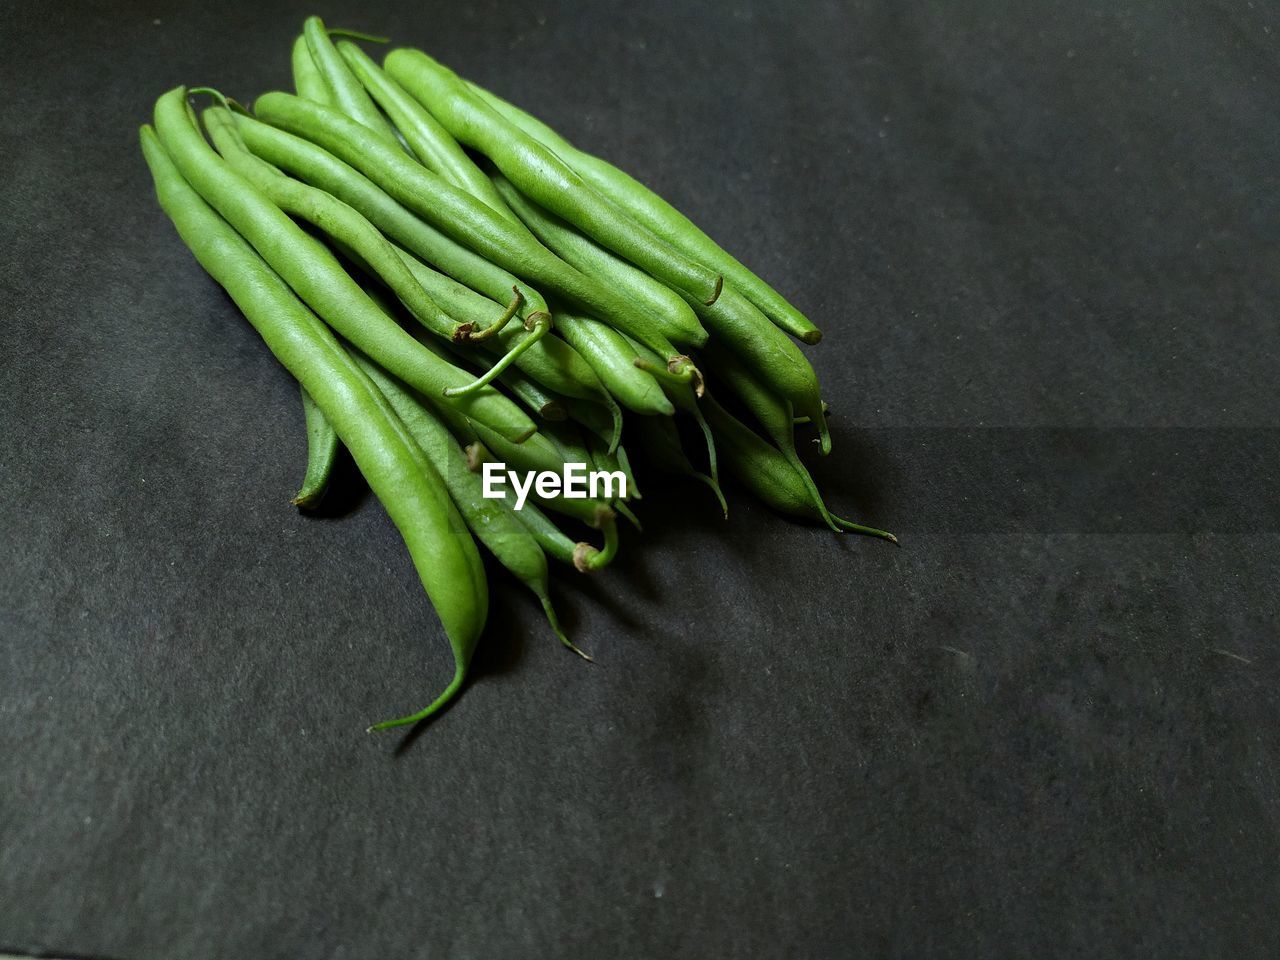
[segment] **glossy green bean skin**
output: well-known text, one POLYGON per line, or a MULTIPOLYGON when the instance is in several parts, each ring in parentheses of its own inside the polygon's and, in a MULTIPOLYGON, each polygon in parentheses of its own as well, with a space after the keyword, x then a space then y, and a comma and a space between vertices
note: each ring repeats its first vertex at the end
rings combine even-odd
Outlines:
POLYGON ((718 381, 737 397, 757 421, 802 479, 816 507, 828 525, 835 531, 840 529, 831 516, 811 475, 799 455, 795 445, 793 415, 791 404, 771 393, 738 358, 733 352, 715 343, 708 345, 705 355, 714 366, 718 381))
POLYGON ((317 16, 310 16, 304 22, 303 34, 316 69, 323 77, 330 95, 325 101, 387 141, 398 149, 400 145, 391 126, 379 111, 358 79, 353 75, 346 62, 332 42, 322 20, 317 16))
MULTIPOLYGON (((467 386, 474 378, 426 350, 369 298, 324 245, 310 236, 215 152, 198 130, 182 86, 162 95, 155 105, 155 131, 181 173, 203 198, 229 222, 323 320, 378 363, 425 393, 442 393, 445 388, 467 386)), ((491 387, 449 401, 470 416, 517 442, 532 434, 537 427, 518 407, 491 387)))
POLYGON ((627 338, 605 323, 566 309, 557 309, 557 330, 594 370, 607 389, 623 407, 644 415, 671 415, 675 411, 655 378, 634 366, 636 353, 627 338))
MULTIPOLYGON (((762 501, 779 512, 823 523, 828 522, 826 513, 817 509, 807 485, 782 453, 726 411, 711 397, 703 397, 703 409, 714 433, 721 461, 738 481, 762 501)), ((832 516, 840 528, 879 537, 897 543, 897 538, 887 532, 857 524, 832 516)))
POLYGON ((793 340, 771 322, 748 300, 735 289, 728 286, 717 303, 707 306, 686 298, 716 341, 736 354, 770 390, 791 402, 797 414, 810 416, 819 430, 824 454, 830 451, 830 440, 823 415, 819 384, 812 366, 793 340))
MULTIPOLYGON (((519 315, 529 324, 548 311, 546 302, 537 291, 509 273, 462 246, 418 218, 358 171, 315 144, 251 118, 236 115, 237 126, 248 147, 257 155, 355 208, 385 235, 415 256, 405 261, 421 285, 450 313, 478 308, 473 298, 467 308, 468 294, 481 293, 490 301, 503 303, 515 288, 523 298, 519 315), (431 271, 415 258, 426 259, 455 282, 449 285, 438 271, 431 271)), ((551 334, 520 355, 515 365, 552 391, 572 397, 608 396, 591 366, 566 343, 551 334)), ((510 325, 497 336, 504 349, 511 349, 524 333, 519 325, 510 325)))
POLYGON ((688 370, 693 364, 680 354, 651 319, 606 285, 582 274, 549 251, 527 229, 495 212, 488 205, 444 180, 346 117, 329 108, 277 91, 259 97, 254 106, 259 120, 308 139, 360 170, 397 200, 461 244, 529 282, 579 304, 650 346, 675 368, 688 370))
POLYGON ((291 68, 295 90, 300 97, 322 103, 330 103, 331 96, 326 82, 313 60, 305 35, 299 35, 294 42, 291 54, 291 68))
POLYGON ((418 217, 357 170, 316 144, 253 118, 236 114, 237 126, 247 146, 256 155, 293 176, 327 192, 356 209, 393 242, 468 287, 497 302, 503 302, 515 286, 525 299, 519 315, 526 320, 548 311, 545 301, 535 289, 523 283, 514 275, 458 243, 418 217))
POLYGON ((300 396, 304 413, 307 441, 307 467, 302 484, 291 503, 304 509, 313 509, 319 505, 327 490, 340 444, 336 432, 305 388, 300 386, 300 396))
POLYGON ((720 293, 722 279, 718 273, 689 258, 620 211, 616 204, 601 196, 551 150, 494 111, 453 72, 419 50, 403 48, 391 51, 384 60, 385 70, 426 107, 458 141, 488 156, 522 193, 653 276, 680 289, 704 303, 713 303, 720 293))
POLYGON ((567 412, 561 399, 548 393, 538 384, 517 370, 508 368, 499 378, 512 394, 539 417, 549 421, 558 421, 566 419, 567 412))
MULTIPOLYGON (((605 394, 605 388, 591 366, 566 341, 548 334, 519 356, 515 363, 516 367, 553 392, 567 396, 585 399, 598 398, 605 394)), ((400 251, 402 259, 419 284, 450 313, 477 318, 487 327, 505 309, 502 305, 430 267, 404 251, 400 251)), ((480 348, 496 353, 512 349, 529 334, 521 323, 507 324, 492 340, 481 341, 480 348)), ((508 292, 526 289, 521 285, 509 288, 508 292)))
POLYGON ((443 692, 422 712, 395 724, 426 717, 449 701, 461 686, 487 616, 488 594, 481 558, 442 482, 379 392, 348 355, 325 324, 307 308, 255 250, 190 186, 150 127, 141 128, 142 151, 152 172, 159 201, 202 266, 223 286, 278 359, 309 393, 336 431, 405 540, 419 576, 443 624, 455 661, 454 677, 443 692))
POLYGON ((576 148, 545 124, 504 100, 474 84, 469 84, 472 90, 501 115, 555 152, 591 186, 626 211, 627 215, 690 257, 721 273, 727 283, 732 284, 780 328, 808 344, 817 344, 823 334, 812 322, 768 284, 721 247, 675 207, 625 172, 604 160, 576 148))
POLYGON ((549 249, 585 274, 608 282, 649 314, 673 343, 686 347, 699 347, 706 342, 708 336, 694 312, 679 295, 634 266, 573 229, 564 221, 525 198, 507 178, 496 172, 491 175, 491 181, 504 202, 549 249))
POLYGON ((534 535, 500 501, 484 497, 482 478, 468 468, 466 453, 442 423, 404 387, 366 358, 357 355, 356 361, 390 403, 410 434, 443 480, 454 502, 472 533, 508 571, 523 583, 538 599, 554 632, 565 646, 586 657, 566 636, 560 625, 549 595, 549 574, 546 556, 534 535))
POLYGON ((418 321, 438 336, 451 341, 459 336, 459 319, 475 323, 479 318, 466 315, 452 316, 432 299, 410 271, 393 245, 360 213, 331 195, 287 176, 250 152, 241 142, 232 113, 224 107, 214 105, 203 112, 204 125, 220 155, 239 173, 285 213, 305 219, 356 255, 365 267, 382 279, 418 321))
POLYGON ((386 113, 422 164, 451 183, 483 201, 500 214, 510 219, 514 216, 507 207, 489 179, 449 133, 432 115, 356 45, 348 41, 341 41, 336 46, 353 73, 368 93, 386 113))

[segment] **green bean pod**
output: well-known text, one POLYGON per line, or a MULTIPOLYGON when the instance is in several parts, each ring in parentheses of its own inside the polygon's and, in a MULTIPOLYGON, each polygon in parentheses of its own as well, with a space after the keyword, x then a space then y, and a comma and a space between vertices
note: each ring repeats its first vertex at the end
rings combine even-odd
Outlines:
POLYGON ((304 22, 303 34, 316 69, 323 76, 330 96, 324 101, 381 137, 399 150, 400 146, 393 129, 374 104, 362 84, 352 73, 345 60, 335 47, 320 17, 311 15, 304 22))
MULTIPOLYGON (((236 115, 237 126, 248 147, 258 156, 338 198, 360 212, 387 237, 414 255, 435 265, 446 277, 415 259, 405 261, 417 280, 446 310, 468 315, 481 308, 473 295, 478 293, 493 302, 505 302, 514 287, 522 296, 519 314, 528 325, 549 312, 545 300, 531 287, 423 222, 363 175, 319 146, 249 117, 236 115), (442 282, 450 277, 455 283, 442 282)), ((581 398, 608 395, 592 368, 566 342, 549 335, 519 357, 516 365, 554 393, 581 398)), ((508 350, 524 334, 520 326, 502 330, 498 338, 508 350)))
POLYGON ((558 309, 557 314, 557 330, 594 370, 607 389, 622 406, 641 414, 652 415, 671 415, 675 410, 653 376, 634 367, 636 352, 626 337, 605 323, 564 309, 558 309))
MULTIPOLYGON (((606 389, 590 365, 566 341, 548 334, 517 355, 515 366, 554 393, 581 399, 599 399, 607 395, 606 389)), ((420 285, 448 311, 485 319, 485 328, 491 327, 503 309, 501 305, 461 283, 427 266, 405 251, 399 251, 401 258, 420 285)), ((491 341, 482 341, 481 346, 496 353, 504 350, 511 351, 528 338, 527 326, 539 323, 542 316, 551 316, 544 310, 541 315, 535 314, 523 325, 513 324, 501 329, 491 341)), ((507 289, 523 296, 526 286, 517 285, 507 289)))
POLYGON ((414 317, 436 335, 451 341, 465 339, 477 319, 461 313, 468 321, 462 324, 432 299, 403 261, 394 246, 361 214, 332 195, 287 176, 248 150, 241 141, 231 111, 215 105, 203 111, 204 125, 218 151, 234 170, 243 176, 284 212, 308 221, 350 251, 391 289, 414 317))
POLYGON ((521 192, 648 273, 704 303, 713 303, 720 294, 722 279, 718 273, 688 257, 625 215, 613 202, 600 195, 552 151, 495 112, 452 71, 420 51, 404 48, 391 51, 384 60, 384 69, 427 108, 458 141, 488 156, 521 192))
POLYGON ((632 428, 637 432, 646 463, 651 463, 664 473, 692 478, 708 486, 717 500, 727 520, 728 514, 728 505, 718 481, 694 467, 684 450, 674 421, 669 418, 643 417, 637 418, 632 428))
POLYGON ((509 369, 500 376, 501 381, 520 402, 542 419, 554 422, 564 420, 568 416, 563 400, 547 392, 538 384, 517 370, 509 369))
MULTIPOLYGON (((183 176, 259 253, 317 314, 348 340, 393 373, 423 392, 441 394, 446 388, 467 386, 473 378, 420 346, 406 331, 375 305, 324 245, 306 233, 272 202, 224 161, 201 136, 183 86, 161 96, 155 106, 155 127, 157 135, 183 176)), ((535 431, 536 426, 514 403, 490 387, 450 401, 470 417, 487 425, 517 443, 535 431)))
MULTIPOLYGON (((669 402, 677 409, 691 416, 703 434, 707 450, 709 474, 714 483, 719 483, 718 463, 715 440, 703 413, 694 390, 687 384, 672 381, 660 376, 658 382, 669 402)), ((627 341, 635 357, 633 364, 642 369, 660 371, 660 359, 646 347, 633 341, 627 341)))
POLYGON ((762 385, 752 372, 733 352, 722 347, 718 341, 707 346, 705 355, 716 372, 717 379, 737 397, 764 429, 766 433, 804 482, 816 507, 828 525, 837 532, 841 529, 830 514, 810 473, 797 451, 794 436, 793 411, 790 402, 779 398, 762 385))
POLYGON ((443 480, 454 502, 472 533, 494 556, 497 560, 537 597, 553 631, 565 646, 587 659, 591 659, 571 642, 561 627, 549 595, 549 576, 546 556, 534 535, 496 499, 485 498, 482 479, 468 468, 467 455, 445 426, 406 389, 365 357, 357 355, 356 361, 386 398, 443 480))
POLYGON ((460 689, 487 616, 488 594, 481 558, 442 482, 384 399, 327 328, 299 299, 253 248, 191 187, 151 127, 141 128, 142 151, 154 178, 158 200, 201 265, 223 286, 278 359, 312 397, 336 431, 405 540, 420 579, 443 624, 455 661, 454 677, 443 692, 424 710, 405 718, 376 725, 376 729, 422 720, 447 703, 460 689))
POLYGON ((698 374, 689 358, 679 353, 651 319, 606 285, 588 277, 553 254, 524 227, 493 211, 489 206, 430 171, 354 121, 329 108, 277 90, 259 97, 254 106, 259 120, 309 139, 358 169, 408 208, 460 243, 524 279, 579 304, 653 348, 674 372, 693 380, 698 374))
POLYGON ((549 249, 585 274, 608 282, 648 313, 672 342, 681 346, 699 347, 706 342, 708 336, 691 307, 677 294, 639 269, 570 227, 566 222, 538 206, 520 193, 507 178, 496 172, 491 175, 492 184, 508 206, 549 249))
MULTIPOLYGON (((520 510, 516 510, 513 501, 515 495, 506 489, 501 501, 520 522, 524 524, 548 556, 583 572, 601 569, 611 563, 617 553, 618 541, 616 523, 611 516, 596 524, 604 533, 604 545, 602 549, 583 541, 575 542, 565 534, 534 503, 526 501, 520 510)), ((479 441, 467 446, 468 462, 476 469, 480 469, 483 463, 494 459, 491 453, 479 441)))
POLYGON ((300 395, 304 413, 307 441, 307 465, 302 485, 291 502, 304 509, 313 509, 319 505, 327 490, 339 447, 339 441, 336 432, 305 388, 301 386, 300 395))
POLYGON ((498 213, 510 219, 514 217, 488 178, 451 135, 431 114, 355 44, 344 40, 336 46, 354 75, 391 120, 422 164, 448 181, 486 203, 498 213))
POLYGON ((504 302, 514 286, 520 290, 524 301, 519 315, 526 321, 538 313, 548 313, 545 301, 535 289, 523 283, 514 275, 458 243, 418 217, 357 170, 318 145, 254 118, 237 114, 235 120, 245 143, 253 153, 299 179, 328 192, 357 210, 391 240, 417 257, 433 265, 455 280, 495 301, 504 302))
MULTIPOLYGON (((792 465, 782 453, 726 411, 712 397, 704 397, 703 404, 706 417, 715 435, 721 461, 739 482, 762 501, 779 512, 824 523, 828 522, 825 514, 816 507, 808 488, 792 465)), ((897 542, 897 538, 891 533, 851 522, 831 515, 840 528, 897 542)))
POLYGON ((819 384, 812 366, 793 340, 771 322, 748 300, 732 287, 727 287, 719 300, 708 307, 686 297, 717 342, 735 352, 765 386, 791 403, 797 413, 811 417, 818 430, 824 455, 830 451, 831 443, 822 409, 819 384))
POLYGON ((299 35, 294 42, 291 54, 291 68, 295 90, 298 96, 321 103, 331 103, 331 96, 327 83, 313 60, 305 35, 299 35))
POLYGON ((717 271, 752 302, 776 325, 807 344, 816 344, 823 338, 820 329, 768 284, 721 247, 682 213, 656 193, 620 169, 604 160, 575 147, 545 124, 506 101, 470 82, 469 87, 495 111, 556 153, 592 187, 624 210, 630 218, 647 228, 689 257, 717 271))

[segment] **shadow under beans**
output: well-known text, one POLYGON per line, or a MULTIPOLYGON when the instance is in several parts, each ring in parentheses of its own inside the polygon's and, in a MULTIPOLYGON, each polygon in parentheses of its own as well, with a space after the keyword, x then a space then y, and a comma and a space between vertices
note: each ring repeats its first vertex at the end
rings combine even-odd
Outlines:
POLYGON ((370 496, 371 491, 350 454, 344 446, 339 445, 329 482, 322 500, 315 507, 307 509, 298 508, 306 517, 318 520, 339 520, 355 512, 370 496))
POLYGON ((907 483, 901 460, 877 435, 854 428, 837 414, 828 416, 833 450, 827 455, 822 455, 816 443, 810 440, 815 434, 807 425, 798 425, 796 435, 797 447, 828 507, 835 514, 877 527, 889 527, 904 514, 907 483))

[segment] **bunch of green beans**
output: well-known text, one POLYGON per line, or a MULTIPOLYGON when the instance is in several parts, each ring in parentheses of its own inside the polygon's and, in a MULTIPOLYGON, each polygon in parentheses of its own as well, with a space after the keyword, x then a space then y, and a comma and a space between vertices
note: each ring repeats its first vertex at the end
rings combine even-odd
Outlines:
POLYGON ((779 512, 897 542, 891 534, 832 515, 802 459, 795 427, 806 424, 824 455, 831 444, 817 377, 797 343, 817 344, 822 334, 802 313, 660 197, 608 162, 576 148, 543 123, 414 49, 394 49, 379 64, 352 40, 383 44, 383 39, 332 29, 310 16, 290 50, 294 92, 264 93, 249 110, 210 88, 177 87, 159 97, 140 143, 161 205, 200 264, 223 287, 299 385, 308 442, 304 478, 293 502, 305 511, 320 504, 344 446, 402 534, 452 650, 455 675, 426 708, 370 727, 382 729, 420 722, 451 701, 463 685, 488 612, 488 586, 477 542, 535 595, 560 642, 589 660, 562 630, 551 599, 550 571, 554 563, 585 573, 610 565, 619 548, 618 515, 640 530, 637 478, 665 472, 709 487, 708 506, 729 515, 719 470, 779 512), (489 496, 480 474, 491 460, 517 471, 563 473, 570 463, 625 477, 625 493, 583 499, 536 489, 523 504, 508 491, 489 496), (200 115, 191 105, 196 95, 208 100, 200 115))

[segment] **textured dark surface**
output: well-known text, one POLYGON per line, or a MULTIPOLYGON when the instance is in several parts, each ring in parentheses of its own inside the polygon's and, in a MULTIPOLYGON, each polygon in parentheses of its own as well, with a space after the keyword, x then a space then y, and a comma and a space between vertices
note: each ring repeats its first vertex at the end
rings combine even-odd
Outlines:
POLYGON ((0 13, 7 93, 0 109, 3 450, 0 459, 0 948, 147 960, 180 957, 1271 957, 1280 934, 1276 452, 1280 84, 1274 7, 1259 4, 741 3, 358 4, 36 4, 20 1, 0 13), (738 496, 725 524, 699 489, 652 489, 618 568, 588 584, 564 574, 557 596, 594 668, 564 653, 514 586, 500 585, 473 683, 455 707, 398 753, 398 736, 367 737, 364 724, 418 704, 446 678, 449 657, 435 619, 384 511, 348 477, 345 515, 306 519, 287 504, 303 469, 303 434, 294 385, 185 250, 154 203, 134 135, 155 96, 177 83, 211 83, 243 99, 288 82, 288 45, 308 11, 422 46, 651 182, 818 319, 829 336, 811 355, 835 409, 836 453, 817 470, 836 507, 901 532, 903 549, 786 523, 738 496))

